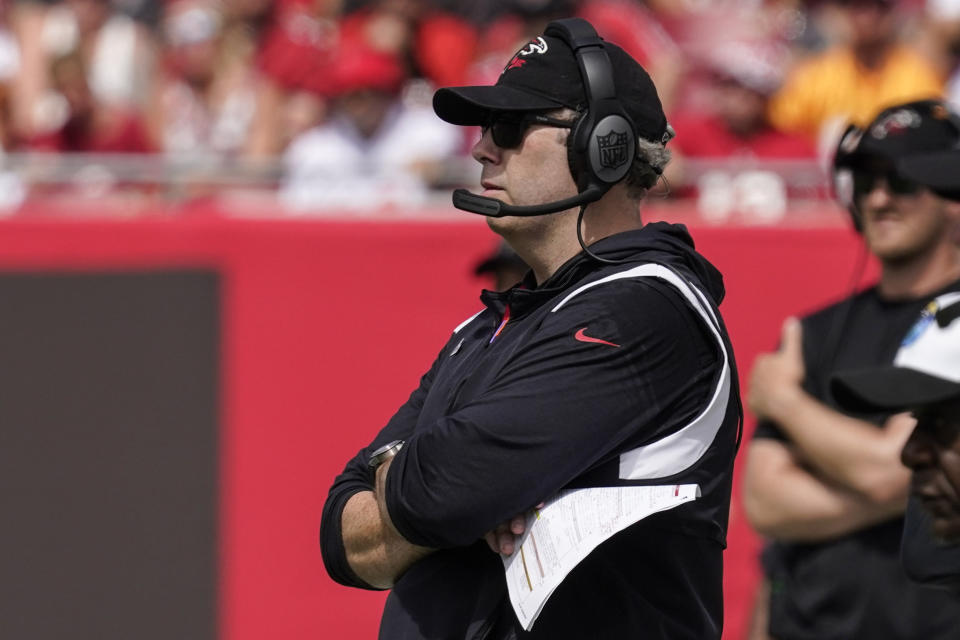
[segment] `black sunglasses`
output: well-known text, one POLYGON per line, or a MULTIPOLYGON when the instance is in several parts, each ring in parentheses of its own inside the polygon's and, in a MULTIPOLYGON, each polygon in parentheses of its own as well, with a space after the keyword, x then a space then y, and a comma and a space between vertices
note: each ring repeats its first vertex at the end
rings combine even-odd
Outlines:
POLYGON ((575 123, 566 120, 562 120, 537 113, 491 112, 486 121, 481 127, 484 134, 489 130, 496 145, 504 149, 514 149, 520 146, 527 130, 531 125, 538 124, 571 129, 575 123))
POLYGON ((876 186, 877 179, 883 178, 887 189, 891 194, 899 196, 908 195, 914 195, 920 191, 921 185, 900 175, 892 168, 885 171, 880 171, 864 169, 853 170, 853 186, 854 196, 858 198, 870 194, 876 186))

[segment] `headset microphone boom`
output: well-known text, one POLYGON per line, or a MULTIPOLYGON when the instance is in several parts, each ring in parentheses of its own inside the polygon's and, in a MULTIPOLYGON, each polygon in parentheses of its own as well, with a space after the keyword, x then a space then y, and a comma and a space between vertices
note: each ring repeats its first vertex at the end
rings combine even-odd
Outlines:
POLYGON ((603 191, 595 188, 588 188, 587 190, 572 197, 561 200, 538 205, 522 206, 508 204, 497 199, 472 193, 465 189, 456 189, 453 194, 453 203, 456 208, 469 212, 491 217, 518 216, 537 216, 555 213, 578 206, 584 206, 600 199, 603 195, 603 191))

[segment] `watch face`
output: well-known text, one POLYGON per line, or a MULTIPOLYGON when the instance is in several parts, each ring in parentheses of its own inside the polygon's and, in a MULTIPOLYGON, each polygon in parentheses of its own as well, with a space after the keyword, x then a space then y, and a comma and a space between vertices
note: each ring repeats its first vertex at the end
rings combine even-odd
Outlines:
POLYGON ((376 449, 370 456, 368 460, 368 465, 372 468, 376 468, 387 459, 393 457, 402 447, 405 441, 399 440, 395 440, 376 449))

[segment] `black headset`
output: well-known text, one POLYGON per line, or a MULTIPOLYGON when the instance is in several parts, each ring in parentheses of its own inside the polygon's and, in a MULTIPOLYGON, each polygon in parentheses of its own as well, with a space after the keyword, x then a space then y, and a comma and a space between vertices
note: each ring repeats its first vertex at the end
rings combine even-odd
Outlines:
POLYGON ((632 121, 617 97, 612 64, 599 36, 591 24, 579 17, 550 22, 544 33, 562 39, 573 51, 577 60, 587 99, 587 111, 578 120, 568 140, 568 155, 572 174, 580 192, 596 189, 603 193, 626 176, 636 154, 637 135, 632 121))
POLYGON ((836 149, 831 167, 831 184, 835 198, 849 214, 854 228, 858 233, 862 233, 862 221, 860 212, 857 205, 853 182, 853 171, 850 160, 856 153, 864 134, 865 130, 854 124, 850 124, 843 133, 836 149))
POLYGON ((932 115, 936 112, 940 112, 939 117, 954 128, 957 144, 960 144, 960 119, 943 101, 927 100, 893 106, 882 111, 864 129, 851 123, 840 138, 833 160, 831 174, 834 196, 850 215, 855 230, 859 233, 863 231, 862 215, 859 209, 853 183, 854 158, 858 153, 864 138, 871 127, 888 114, 900 109, 911 108, 921 111, 923 118, 932 115))
POLYGON ((587 99, 586 112, 580 116, 567 140, 569 165, 578 190, 578 195, 563 200, 530 206, 508 205, 496 199, 474 194, 464 189, 454 190, 453 205, 460 209, 492 217, 513 216, 535 216, 554 213, 599 200, 612 186, 626 177, 636 155, 637 136, 634 124, 617 97, 612 64, 601 39, 591 24, 582 18, 568 18, 549 22, 543 34, 560 38, 571 48, 577 60, 587 99))

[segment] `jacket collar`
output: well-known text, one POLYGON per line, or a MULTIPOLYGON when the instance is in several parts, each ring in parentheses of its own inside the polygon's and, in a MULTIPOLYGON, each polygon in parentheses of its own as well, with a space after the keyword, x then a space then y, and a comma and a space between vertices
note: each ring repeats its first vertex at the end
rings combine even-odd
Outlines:
MULTIPOLYGON (((590 275, 610 267, 595 260, 582 251, 562 265, 545 281, 538 286, 532 272, 528 271, 522 282, 510 289, 503 292, 484 290, 481 294, 481 301, 498 315, 502 316, 506 307, 510 307, 512 318, 518 318, 531 312, 590 275)), ((684 226, 658 222, 649 224, 639 229, 619 233, 600 240, 590 247, 591 251, 601 257, 625 261, 623 267, 644 262, 663 262, 665 258, 685 252, 693 253, 693 243, 684 226)))

